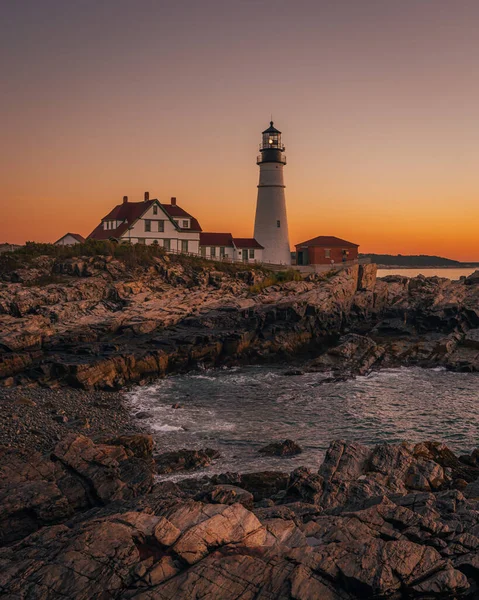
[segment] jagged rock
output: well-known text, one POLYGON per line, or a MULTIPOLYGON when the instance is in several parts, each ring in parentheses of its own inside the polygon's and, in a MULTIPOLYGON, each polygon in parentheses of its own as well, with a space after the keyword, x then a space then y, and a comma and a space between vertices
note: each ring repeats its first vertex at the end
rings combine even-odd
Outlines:
POLYGON ((304 467, 300 467, 291 473, 286 492, 285 502, 289 502, 292 499, 298 499, 304 502, 315 504, 319 504, 321 500, 323 489, 323 485, 324 481, 321 475, 313 473, 311 470, 304 467))
POLYGON ((412 586, 412 590, 418 595, 438 597, 450 597, 456 594, 461 594, 469 589, 470 585, 465 575, 456 569, 449 568, 436 573, 424 581, 412 586))
POLYGON ((214 486, 208 493, 201 495, 199 499, 207 502, 224 504, 229 505, 236 503, 241 503, 247 510, 252 510, 254 502, 253 494, 239 487, 230 485, 223 484, 214 486))
POLYGON ((58 461, 85 482, 88 492, 100 502, 104 503, 119 499, 130 499, 148 491, 151 487, 153 482, 153 474, 151 466, 144 460, 135 456, 133 452, 123 446, 118 445, 94 444, 88 437, 71 434, 59 443, 55 448, 52 454, 53 459, 58 461))
POLYGON ((368 337, 351 333, 340 338, 338 345, 334 346, 318 357, 308 363, 308 370, 320 370, 331 369, 338 371, 361 374, 367 373, 381 358, 385 352, 385 348, 368 337))
MULTIPOLYGON (((339 441, 332 444, 319 474, 303 467, 295 470, 284 484, 281 473, 229 474, 215 477, 245 482, 274 498, 283 485, 288 488, 278 503, 249 512, 242 502, 252 506, 253 494, 232 485, 213 484, 206 478, 180 486, 166 482, 132 495, 132 475, 141 460, 125 445, 94 444, 82 436, 72 436, 55 448, 54 459, 2 450, 0 488, 2 532, 19 525, 24 514, 35 515, 35 528, 24 522, 0 553, 0 585, 4 596, 20 599, 62 597, 80 600, 105 596, 148 600, 205 597, 217 600, 255 597, 288 600, 356 600, 373 597, 398 600, 413 597, 456 597, 475 593, 479 570, 479 515, 477 500, 466 499, 458 490, 408 492, 404 483, 414 468, 431 482, 434 458, 454 463, 449 450, 436 443, 379 445, 374 448, 339 441), (125 474, 125 487, 120 489, 109 481, 109 473, 125 474), (91 506, 94 492, 106 499, 91 506), (204 485, 201 501, 190 499, 204 485), (132 461, 128 470, 123 461, 132 461)), ((144 444, 137 445, 143 455, 144 444)))
POLYGON ((220 458, 220 453, 216 450, 209 448, 198 450, 193 450, 183 449, 162 454, 155 457, 155 461, 157 466, 157 470, 159 474, 166 474, 177 471, 197 469, 204 468, 210 465, 213 460, 220 458))
POLYGON ((258 452, 269 455, 274 456, 279 456, 284 457, 293 456, 299 454, 303 452, 302 448, 297 443, 289 439, 285 439, 287 440, 281 441, 273 442, 258 450, 258 452))
POLYGON ((0 449, 0 542, 4 543, 21 538, 46 524, 62 522, 76 511, 120 499, 132 499, 149 491, 153 483, 153 469, 150 463, 136 456, 124 446, 96 445, 87 437, 70 434, 54 448, 51 459, 34 452, 0 449))
POLYGON ((265 542, 266 531, 257 518, 240 504, 236 503, 225 508, 220 512, 206 520, 194 525, 183 534, 173 547, 173 551, 190 565, 200 561, 212 548, 241 541, 243 545, 251 547, 260 546, 265 542))
POLYGON ((131 435, 122 435, 117 437, 104 440, 104 443, 108 445, 121 446, 128 448, 136 457, 146 460, 151 460, 153 452, 154 444, 152 436, 145 434, 133 434, 131 435))
POLYGON ((475 272, 470 275, 464 280, 464 284, 467 285, 478 285, 479 283, 479 270, 476 270, 475 272))

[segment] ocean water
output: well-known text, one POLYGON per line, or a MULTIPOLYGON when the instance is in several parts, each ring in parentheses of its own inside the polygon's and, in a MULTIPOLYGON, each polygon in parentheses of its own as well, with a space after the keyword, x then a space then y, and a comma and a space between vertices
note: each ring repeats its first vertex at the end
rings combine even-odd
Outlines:
POLYGON ((473 273, 477 268, 392 268, 390 269, 378 269, 377 277, 384 277, 388 275, 400 275, 408 277, 415 277, 421 274, 427 277, 432 277, 434 276, 446 278, 453 280, 459 280, 462 276, 466 277, 473 273))
POLYGON ((160 452, 172 449, 214 447, 223 455, 206 473, 237 471, 244 472, 269 469, 291 470, 300 465, 318 468, 331 440, 341 438, 371 445, 382 442, 437 440, 445 442, 455 453, 469 452, 479 445, 479 374, 454 373, 439 369, 426 370, 418 368, 387 369, 344 382, 323 382, 328 375, 312 373, 296 376, 284 376, 285 367, 253 366, 242 368, 215 370, 169 377, 152 384, 135 388, 126 395, 132 412, 147 411, 151 416, 140 421, 150 428, 160 452), (305 452, 293 458, 268 457, 258 453, 258 449, 271 441, 289 438, 301 444, 305 452), (180 403, 181 409, 172 409, 174 403, 180 403))

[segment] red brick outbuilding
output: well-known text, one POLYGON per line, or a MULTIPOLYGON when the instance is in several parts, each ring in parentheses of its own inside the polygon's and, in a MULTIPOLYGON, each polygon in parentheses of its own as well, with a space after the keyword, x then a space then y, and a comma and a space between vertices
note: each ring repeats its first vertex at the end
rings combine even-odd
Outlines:
POLYGON ((359 245, 333 236, 319 236, 296 245, 296 261, 298 265, 319 264, 335 264, 358 260, 358 251, 359 245))

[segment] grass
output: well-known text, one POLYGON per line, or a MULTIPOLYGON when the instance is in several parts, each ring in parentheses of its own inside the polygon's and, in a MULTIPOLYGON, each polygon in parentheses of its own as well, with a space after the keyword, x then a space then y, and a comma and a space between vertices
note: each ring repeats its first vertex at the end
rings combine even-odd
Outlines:
POLYGON ((261 293, 265 289, 273 285, 280 284, 291 281, 302 281, 302 276, 300 272, 293 269, 287 269, 289 270, 276 272, 273 273, 262 281, 254 285, 249 288, 249 292, 252 294, 257 294, 261 293))
MULTIPOLYGON (((155 259, 165 257, 165 252, 163 248, 157 245, 133 244, 120 244, 109 241, 88 240, 84 243, 67 246, 59 246, 52 244, 28 242, 23 246, 13 251, 0 254, 0 275, 10 273, 15 270, 30 266, 35 259, 44 256, 53 258, 59 261, 70 259, 89 257, 112 257, 120 261, 129 268, 146 267, 155 264, 155 259)), ((199 256, 183 254, 168 254, 171 265, 178 264, 191 271, 210 270, 216 270, 233 276, 238 273, 255 269, 261 271, 266 275, 272 272, 258 264, 257 265, 208 260, 199 256)))

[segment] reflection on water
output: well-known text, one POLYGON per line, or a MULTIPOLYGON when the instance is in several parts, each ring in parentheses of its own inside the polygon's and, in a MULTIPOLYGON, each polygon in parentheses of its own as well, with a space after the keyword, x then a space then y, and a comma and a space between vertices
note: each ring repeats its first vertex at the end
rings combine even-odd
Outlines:
POLYGON ((388 275, 400 275, 408 277, 415 277, 421 274, 427 277, 431 277, 435 276, 454 280, 458 280, 462 277, 466 277, 473 273, 476 269, 474 268, 421 268, 417 269, 397 268, 391 269, 378 269, 377 277, 384 277, 388 275))
POLYGON ((128 395, 133 411, 147 411, 150 416, 142 422, 150 426, 159 451, 181 448, 213 447, 219 449, 223 458, 216 463, 210 472, 263 470, 267 468, 290 470, 299 465, 318 467, 331 440, 339 438, 358 441, 370 445, 383 441, 396 442, 403 440, 442 440, 457 452, 469 452, 478 445, 479 419, 477 404, 479 400, 479 374, 464 374, 415 368, 385 370, 344 382, 322 383, 325 374, 305 374, 301 376, 283 376, 284 368, 246 367, 170 377, 152 385, 134 388, 128 395), (271 440, 290 438, 300 443, 306 451, 290 460, 263 456, 256 451, 271 440), (183 406, 178 409, 171 408, 176 402, 183 406))

